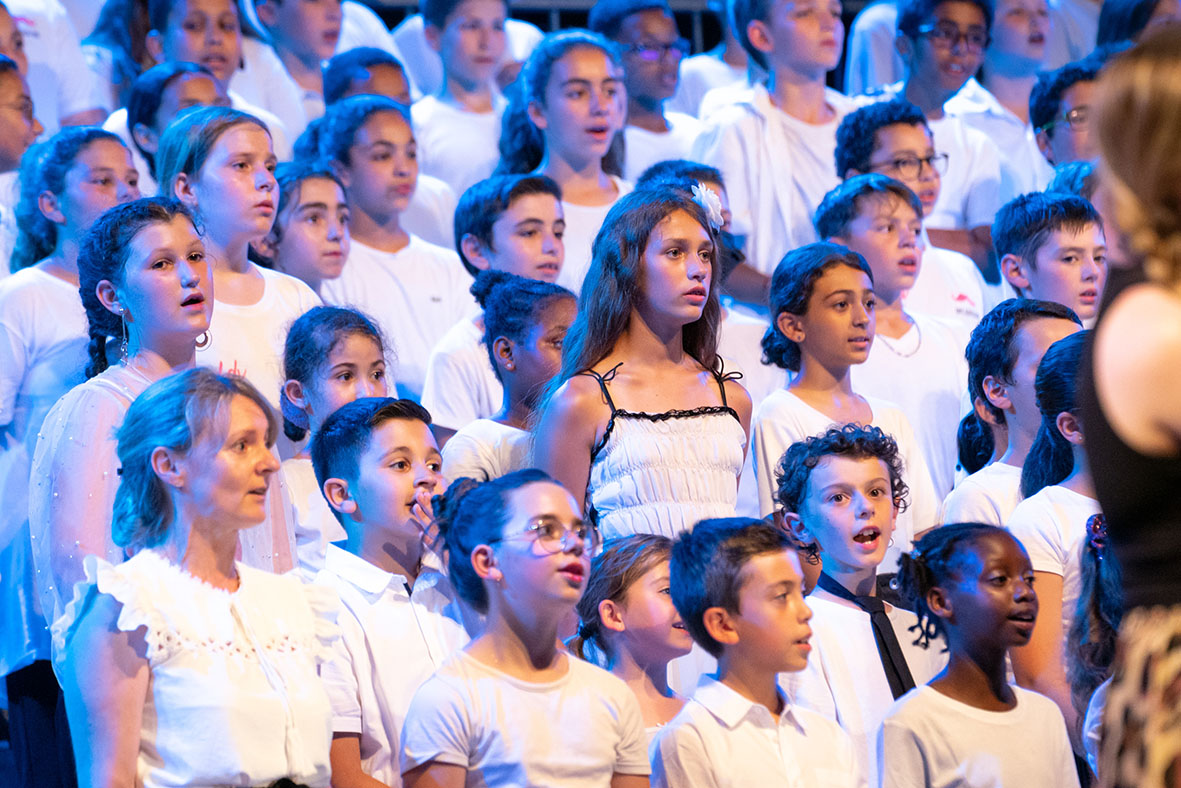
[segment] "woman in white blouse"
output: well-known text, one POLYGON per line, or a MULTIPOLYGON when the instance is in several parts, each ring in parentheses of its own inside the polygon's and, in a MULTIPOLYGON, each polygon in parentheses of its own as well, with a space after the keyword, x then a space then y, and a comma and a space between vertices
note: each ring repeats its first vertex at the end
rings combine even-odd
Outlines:
POLYGON ((283 778, 312 786, 329 785, 330 708, 317 672, 337 635, 334 592, 236 562, 240 531, 256 527, 266 518, 268 480, 280 466, 271 450, 278 428, 266 399, 244 379, 192 368, 151 384, 131 405, 117 435, 121 482, 115 498, 112 528, 115 543, 135 556, 117 565, 91 554, 83 562, 85 577, 53 629, 55 665, 62 684, 81 786, 265 786, 283 778))

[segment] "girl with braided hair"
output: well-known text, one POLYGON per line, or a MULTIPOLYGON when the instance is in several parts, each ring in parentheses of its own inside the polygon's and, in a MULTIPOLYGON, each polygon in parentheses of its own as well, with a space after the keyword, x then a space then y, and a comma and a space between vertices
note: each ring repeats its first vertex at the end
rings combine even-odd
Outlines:
POLYGON ((1007 682, 1006 659, 1010 649, 1029 642, 1039 609, 1029 557, 1018 540, 1002 528, 976 523, 947 524, 924 535, 913 552, 902 556, 898 577, 899 592, 912 602, 919 619, 919 643, 928 642, 939 634, 947 638, 949 665, 928 683, 911 690, 894 703, 876 739, 880 786, 1043 786, 1047 788, 1078 788, 1079 782, 1063 716, 1051 699, 1007 682))

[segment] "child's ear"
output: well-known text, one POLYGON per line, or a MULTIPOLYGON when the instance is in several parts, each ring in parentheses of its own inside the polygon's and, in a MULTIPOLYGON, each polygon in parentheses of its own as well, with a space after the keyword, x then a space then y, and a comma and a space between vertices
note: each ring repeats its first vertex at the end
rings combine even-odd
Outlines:
POLYGON ((154 154, 158 149, 159 140, 156 132, 145 124, 137 123, 131 130, 132 136, 138 146, 143 149, 154 154))
POLYGON ((783 512, 782 515, 784 527, 791 537, 801 545, 815 545, 819 547, 817 540, 814 537, 807 529, 802 519, 797 513, 791 512, 783 512))
POLYGON ((909 64, 911 57, 914 53, 914 44, 906 34, 898 32, 895 37, 894 45, 895 49, 905 63, 909 64))
POLYGON ((471 553, 470 558, 473 568, 478 576, 483 580, 499 583, 503 580, 503 573, 498 567, 494 552, 490 545, 482 544, 474 548, 471 553))
POLYGON ((58 196, 48 190, 44 190, 38 197, 37 203, 40 213, 53 222, 57 224, 64 224, 66 220, 63 213, 60 208, 58 196))
POLYGON ((303 385, 299 380, 290 379, 285 381, 283 387, 283 391, 290 403, 300 410, 305 410, 307 406, 303 385))
POLYGON ((935 586, 928 591, 926 599, 928 609, 936 616, 942 619, 952 620, 954 615, 953 605, 950 598, 941 587, 935 586))
POLYGON ((356 502, 352 498, 347 481, 334 477, 325 480, 322 489, 324 495, 332 509, 342 514, 349 515, 355 514, 357 510, 356 502))
POLYGON ((1005 254, 1000 261, 1000 267, 1007 281, 1022 294, 1030 287, 1027 266, 1021 258, 1012 254, 1005 254))
POLYGON ((600 602, 598 609, 601 625, 605 628, 617 632, 625 631, 626 627, 622 617, 622 607, 613 600, 606 599, 600 602))
POLYGON ((105 279, 99 282, 96 286, 96 295, 101 304, 109 311, 114 314, 121 316, 125 314, 125 309, 120 301, 120 297, 113 283, 105 279))
POLYGON ((1039 150, 1050 165, 1054 167, 1055 163, 1053 157, 1053 153, 1048 132, 1044 130, 1040 130, 1035 133, 1035 140, 1039 150))
POLYGON ((345 188, 347 198, 347 191, 351 184, 351 180, 349 170, 343 163, 333 158, 329 163, 330 167, 345 188))
POLYGON ((802 322, 799 316, 789 312, 783 311, 776 318, 776 326, 781 333, 789 340, 798 344, 802 342, 805 337, 805 333, 802 322))
POLYGON ((277 24, 279 11, 277 7, 277 3, 270 0, 255 0, 255 9, 259 20, 264 27, 270 28, 277 24))
POLYGON ((540 130, 545 130, 548 124, 544 113, 541 106, 535 101, 531 101, 527 107, 527 114, 531 122, 540 130))
POLYGON ((460 241, 460 246, 464 256, 475 267, 481 270, 487 270, 491 268, 491 263, 486 254, 486 250, 484 245, 477 237, 470 233, 466 233, 460 241))
POLYGON ((181 172, 176 176, 172 187, 175 198, 191 209, 197 208, 197 197, 195 193, 193 181, 187 173, 181 172))
POLYGON ((511 372, 515 369, 514 350, 514 345, 512 341, 505 337, 497 337, 493 342, 492 348, 494 357, 497 359, 498 365, 511 372))
POLYGON ((1057 428, 1064 438, 1070 443, 1074 445, 1080 446, 1084 445, 1084 435, 1081 421, 1075 414, 1068 412, 1063 412, 1057 415, 1056 424, 1057 428))
POLYGON ((999 409, 1006 412, 1012 409, 1012 402, 1008 390, 1009 386, 994 376, 989 375, 984 378, 982 382, 982 388, 986 398, 990 404, 999 409))
POLYGON ((710 607, 703 612, 703 625, 708 634, 717 642, 726 645, 731 645, 737 643, 739 639, 731 614, 725 609, 721 607, 710 607))
POLYGON ((186 480, 186 474, 180 457, 173 450, 166 447, 156 447, 150 457, 151 466, 153 471, 159 479, 169 486, 179 489, 183 488, 186 480))
POLYGON ((153 30, 147 33, 144 41, 145 49, 156 65, 165 61, 163 53, 162 37, 159 31, 153 30))
POLYGON ((254 250, 258 254, 265 259, 270 261, 273 266, 278 248, 278 236, 272 224, 272 230, 263 238, 257 241, 253 241, 249 244, 254 250))
POLYGON ((747 35, 751 45, 759 51, 768 54, 774 51, 775 47, 775 43, 773 35, 767 22, 755 19, 749 22, 747 26, 747 35))
POLYGON ((434 52, 441 52, 441 42, 442 30, 431 23, 424 22, 423 33, 428 45, 434 52))

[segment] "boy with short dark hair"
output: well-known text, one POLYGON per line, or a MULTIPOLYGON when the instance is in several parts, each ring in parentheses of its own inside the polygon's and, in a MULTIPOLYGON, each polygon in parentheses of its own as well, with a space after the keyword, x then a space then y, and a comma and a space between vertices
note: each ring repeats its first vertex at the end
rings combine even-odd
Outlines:
POLYGON ((442 662, 469 640, 440 556, 425 544, 425 529, 430 517, 430 497, 442 483, 440 455, 430 430, 430 413, 412 401, 387 398, 363 398, 347 404, 328 417, 311 442, 312 461, 321 490, 348 535, 343 547, 328 545, 324 568, 315 580, 336 590, 344 607, 338 619, 342 637, 333 645, 333 658, 321 668, 333 713, 331 756, 334 786, 400 785, 399 753, 402 725, 415 691, 442 662))
POLYGON ((1069 63, 1056 70, 1040 73, 1029 97, 1030 122, 1035 131, 1038 147, 1049 164, 1056 167, 1070 162, 1092 160, 1098 156, 1097 141, 1090 134, 1090 109, 1102 64, 1101 58, 1089 57, 1069 63))
POLYGON ((1059 303, 1070 308, 1087 325, 1096 318, 1107 275, 1106 243, 1102 219, 1090 202, 1078 196, 1032 192, 1018 197, 1006 204, 997 215, 991 232, 1003 275, 1020 296, 1059 303))
POLYGON ((1082 328, 1081 321, 1071 309, 1058 303, 1023 298, 1007 299, 990 311, 973 331, 965 355, 969 365, 968 394, 974 405, 978 402, 1005 431, 1008 443, 1000 458, 962 480, 944 501, 941 519, 943 523, 968 522, 985 523, 1003 527, 1020 501, 1020 478, 1022 468, 1041 421, 1034 384, 1038 366, 1049 345, 1082 328))
POLYGON ((992 8, 986 0, 904 0, 900 6, 896 44, 906 66, 906 80, 886 88, 886 95, 898 95, 917 105, 926 117, 937 152, 949 156, 940 196, 927 219, 929 237, 934 244, 969 255, 985 273, 991 270, 988 257, 992 246, 987 234, 993 217, 1001 202, 1000 150, 988 137, 959 118, 944 112, 944 105, 977 73, 988 45, 992 23, 992 8))
POLYGON ((283 68, 268 71, 274 78, 261 94, 267 97, 267 107, 279 117, 292 135, 298 137, 310 122, 322 116, 325 109, 321 63, 333 56, 339 42, 343 20, 343 10, 339 2, 310 3, 303 0, 255 0, 255 12, 269 39, 270 46, 243 43, 243 57, 250 61, 255 73, 262 73, 263 64, 277 57, 283 68))
POLYGON ((666 0, 598 0, 590 10, 587 27, 621 46, 627 98, 627 124, 624 129, 625 146, 624 179, 633 182, 654 163, 670 159, 681 159, 688 155, 700 130, 700 124, 695 117, 665 110, 665 102, 676 93, 681 60, 689 54, 689 42, 681 37, 671 8, 666 0))
POLYGON ((505 26, 508 10, 505 0, 426 0, 421 4, 427 44, 439 54, 443 64, 443 85, 438 93, 424 96, 413 104, 411 113, 419 150, 421 172, 443 179, 459 194, 478 181, 491 175, 498 161, 501 117, 507 102, 494 88, 494 79, 506 47, 505 26))
POLYGON ((942 192, 942 174, 948 167, 947 155, 937 151, 926 117, 918 107, 903 98, 896 98, 863 107, 847 115, 838 129, 835 156, 837 173, 846 179, 871 172, 887 175, 903 183, 917 196, 922 207, 924 257, 923 271, 905 297, 907 306, 930 316, 958 321, 966 336, 987 310, 988 293, 982 275, 971 259, 960 253, 933 245, 928 241, 925 219, 931 215, 942 192))
POLYGON ((652 786, 667 788, 708 785, 737 786, 780 784, 827 788, 865 785, 849 767, 855 760, 849 736, 828 718, 792 704, 777 683, 779 672, 804 670, 808 661, 811 613, 804 599, 800 563, 786 533, 757 519, 732 518, 701 521, 674 543, 670 565, 672 599, 694 641, 718 660, 717 674, 703 676, 685 708, 661 730, 652 746, 652 786))
POLYGON ((708 117, 690 158, 718 167, 725 177, 730 196, 735 233, 747 235, 746 255, 753 266, 769 276, 786 252, 816 240, 811 216, 825 193, 840 181, 832 162, 837 126, 854 105, 851 99, 826 87, 826 75, 839 63, 844 34, 839 0, 818 0, 797 17, 795 0, 734 0, 735 33, 754 62, 767 70, 769 77, 708 117))
POLYGON ((942 649, 917 647, 912 631, 918 622, 912 611, 886 604, 878 596, 878 570, 892 536, 897 512, 905 506, 908 491, 903 480, 903 468, 896 442, 877 427, 849 424, 793 444, 778 465, 776 501, 782 506, 790 533, 810 560, 823 563, 818 583, 807 598, 813 613, 812 651, 805 671, 784 675, 781 680, 795 702, 835 721, 853 738, 859 773, 876 786, 875 735, 893 702, 905 692, 934 678, 946 662, 942 649))
POLYGON ((827 195, 816 213, 817 235, 861 254, 873 271, 876 323, 875 339, 866 362, 850 369, 854 390, 891 402, 899 406, 914 428, 939 500, 953 488, 956 460, 956 434, 967 373, 962 354, 966 333, 953 324, 919 313, 904 302, 904 296, 922 274, 925 256, 921 241, 922 205, 912 191, 899 181, 877 173, 852 177, 827 195))
MULTIPOLYGON (((561 271, 564 258, 562 239, 565 230, 560 189, 552 179, 542 175, 501 175, 485 179, 465 191, 454 214, 456 247, 463 265, 474 277, 487 268, 554 283, 561 271)), ((442 442, 475 419, 490 418, 502 407, 503 387, 492 368, 484 342, 483 313, 459 322, 441 337, 428 359, 422 402, 436 416, 435 432, 442 442)))

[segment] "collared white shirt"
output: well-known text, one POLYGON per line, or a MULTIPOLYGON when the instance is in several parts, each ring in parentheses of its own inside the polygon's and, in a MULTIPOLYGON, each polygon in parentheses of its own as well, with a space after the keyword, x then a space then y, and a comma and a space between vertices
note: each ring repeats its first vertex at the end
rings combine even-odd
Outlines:
POLYGON ((336 546, 328 544, 324 567, 315 582, 335 588, 345 608, 338 620, 343 635, 334 648, 333 660, 322 667, 321 674, 331 702, 334 733, 359 733, 363 771, 391 787, 402 785, 398 762, 402 726, 411 701, 419 686, 454 652, 467 643, 469 637, 460 622, 459 609, 436 554, 426 553, 423 569, 411 588, 404 576, 392 574, 336 546))
POLYGON ((836 723, 803 708, 791 706, 783 696, 783 710, 777 720, 765 706, 752 702, 711 676, 702 676, 690 701, 658 735, 651 749, 653 788, 749 788, 848 788, 867 784, 856 771, 852 740, 836 723))

